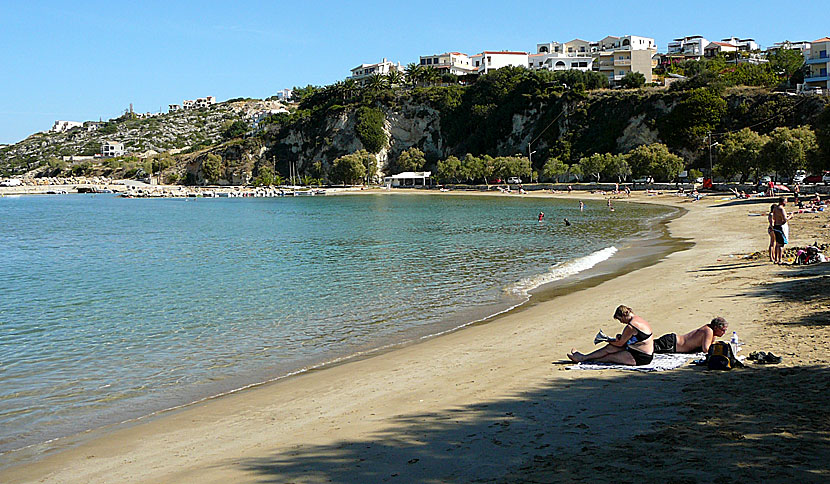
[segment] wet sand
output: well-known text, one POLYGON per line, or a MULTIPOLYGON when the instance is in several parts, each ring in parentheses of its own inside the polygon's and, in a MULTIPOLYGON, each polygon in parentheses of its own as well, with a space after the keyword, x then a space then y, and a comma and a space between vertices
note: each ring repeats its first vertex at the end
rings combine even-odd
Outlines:
MULTIPOLYGON (((672 235, 695 242, 691 249, 673 253, 659 263, 624 274, 591 287, 535 304, 492 321, 387 353, 291 378, 199 404, 124 428, 104 429, 94 435, 67 439, 28 450, 42 455, 39 461, 0 472, 2 482, 453 482, 488 481, 503 482, 616 481, 713 482, 727 477, 766 482, 826 482, 830 477, 830 444, 826 390, 830 385, 830 264, 804 267, 776 266, 762 259, 745 257, 767 247, 766 216, 759 216, 770 204, 723 201, 716 196, 693 204, 684 197, 635 195, 631 201, 672 204, 689 210, 667 224, 672 235), (720 314, 745 343, 742 356, 759 349, 784 356, 783 364, 714 373, 693 367, 652 374, 627 371, 568 371, 564 355, 571 347, 589 351, 595 331, 618 329, 611 316, 616 305, 625 303, 650 322, 658 334, 691 330, 720 314)), ((830 212, 798 215, 791 223, 792 245, 830 240, 830 212)), ((572 198, 600 197, 577 193, 557 195, 572 198)), ((28 458, 23 453, 6 459, 28 458)))

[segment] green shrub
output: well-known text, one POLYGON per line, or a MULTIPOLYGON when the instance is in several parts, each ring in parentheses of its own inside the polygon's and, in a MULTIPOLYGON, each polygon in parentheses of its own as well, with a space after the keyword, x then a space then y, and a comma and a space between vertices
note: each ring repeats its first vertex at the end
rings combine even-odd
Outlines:
POLYGON ((356 134, 368 152, 373 153, 377 153, 387 146, 388 138, 383 129, 385 118, 383 112, 376 108, 363 107, 358 108, 356 115, 356 119, 355 130, 356 134))

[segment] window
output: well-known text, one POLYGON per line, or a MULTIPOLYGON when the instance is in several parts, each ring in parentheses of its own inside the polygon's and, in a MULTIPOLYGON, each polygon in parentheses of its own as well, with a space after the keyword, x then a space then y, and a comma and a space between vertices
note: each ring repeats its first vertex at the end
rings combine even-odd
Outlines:
POLYGON ((439 63, 439 59, 438 58, 434 58, 433 60, 433 64, 437 65, 439 63))
POLYGON ((490 64, 492 63, 491 58, 491 56, 487 56, 487 63, 490 64))
POLYGON ((420 64, 422 65, 426 65, 426 59, 421 58, 420 60, 420 64))
POLYGON ((541 46, 539 50, 540 53, 548 53, 549 51, 548 47, 546 46, 541 46))

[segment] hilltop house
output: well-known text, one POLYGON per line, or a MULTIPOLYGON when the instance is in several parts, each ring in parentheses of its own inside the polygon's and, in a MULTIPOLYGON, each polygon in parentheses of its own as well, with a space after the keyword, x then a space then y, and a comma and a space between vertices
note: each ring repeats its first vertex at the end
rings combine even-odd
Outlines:
POLYGON ((557 42, 537 43, 537 53, 528 56, 528 68, 535 70, 544 69, 557 71, 574 69, 584 71, 588 71, 592 69, 593 65, 593 57, 588 52, 576 52, 566 53, 567 44, 561 44, 557 42))
POLYGON ((593 69, 608 76, 610 81, 618 81, 631 72, 638 72, 644 75, 646 84, 652 82, 653 78, 652 72, 657 63, 655 56, 657 49, 654 39, 640 36, 629 35, 620 37, 608 36, 594 46, 600 50, 593 53, 594 60, 593 69))
POLYGON ((724 42, 712 42, 704 49, 704 57, 709 58, 715 57, 721 54, 730 54, 735 55, 738 51, 738 47, 732 44, 724 42))
POLYGON ((82 127, 84 123, 80 122, 68 121, 63 120, 59 120, 54 122, 54 126, 49 130, 52 132, 63 132, 76 127, 82 127))
POLYGON ((767 54, 771 54, 775 52, 780 49, 797 50, 801 52, 805 58, 809 56, 811 48, 811 43, 807 41, 797 41, 793 42, 786 40, 785 41, 776 43, 772 46, 767 49, 767 54))
POLYGON ((759 50, 759 46, 755 40, 750 38, 744 39, 740 39, 736 37, 730 37, 732 38, 721 39, 721 42, 727 43, 735 46, 738 51, 742 52, 755 51, 759 50))
POLYGON ((125 154, 124 145, 123 143, 110 141, 104 141, 102 144, 102 156, 106 158, 113 157, 122 156, 125 154))
POLYGON ((805 75, 805 89, 821 90, 826 92, 830 92, 830 37, 825 37, 812 42, 809 56, 805 58, 805 64, 809 70, 805 75))
POLYGON ((476 73, 476 69, 472 65, 471 58, 466 54, 458 52, 447 52, 447 53, 424 56, 420 56, 419 61, 420 66, 430 67, 436 70, 440 73, 449 73, 458 76, 462 76, 476 73))
POLYGON ((510 66, 518 66, 527 68, 528 64, 528 52, 504 51, 485 51, 471 57, 472 66, 477 74, 485 74, 492 70, 496 70, 503 67, 510 66))
POLYGON ((400 63, 394 63, 389 61, 384 57, 381 62, 372 64, 362 64, 352 69, 351 70, 352 75, 348 78, 358 81, 362 81, 365 79, 374 75, 387 75, 391 72, 395 71, 402 72, 402 68, 400 63))

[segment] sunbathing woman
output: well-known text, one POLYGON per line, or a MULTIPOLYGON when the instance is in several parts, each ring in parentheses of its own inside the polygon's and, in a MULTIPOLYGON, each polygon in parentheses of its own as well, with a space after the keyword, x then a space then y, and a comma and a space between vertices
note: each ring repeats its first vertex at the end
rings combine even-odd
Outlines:
POLYGON ((621 305, 616 309, 613 318, 626 325, 622 333, 618 335, 616 339, 610 342, 604 347, 588 354, 582 354, 573 349, 567 354, 568 358, 575 362, 590 361, 604 362, 636 366, 650 364, 653 358, 653 332, 648 322, 633 313, 630 307, 621 305))

